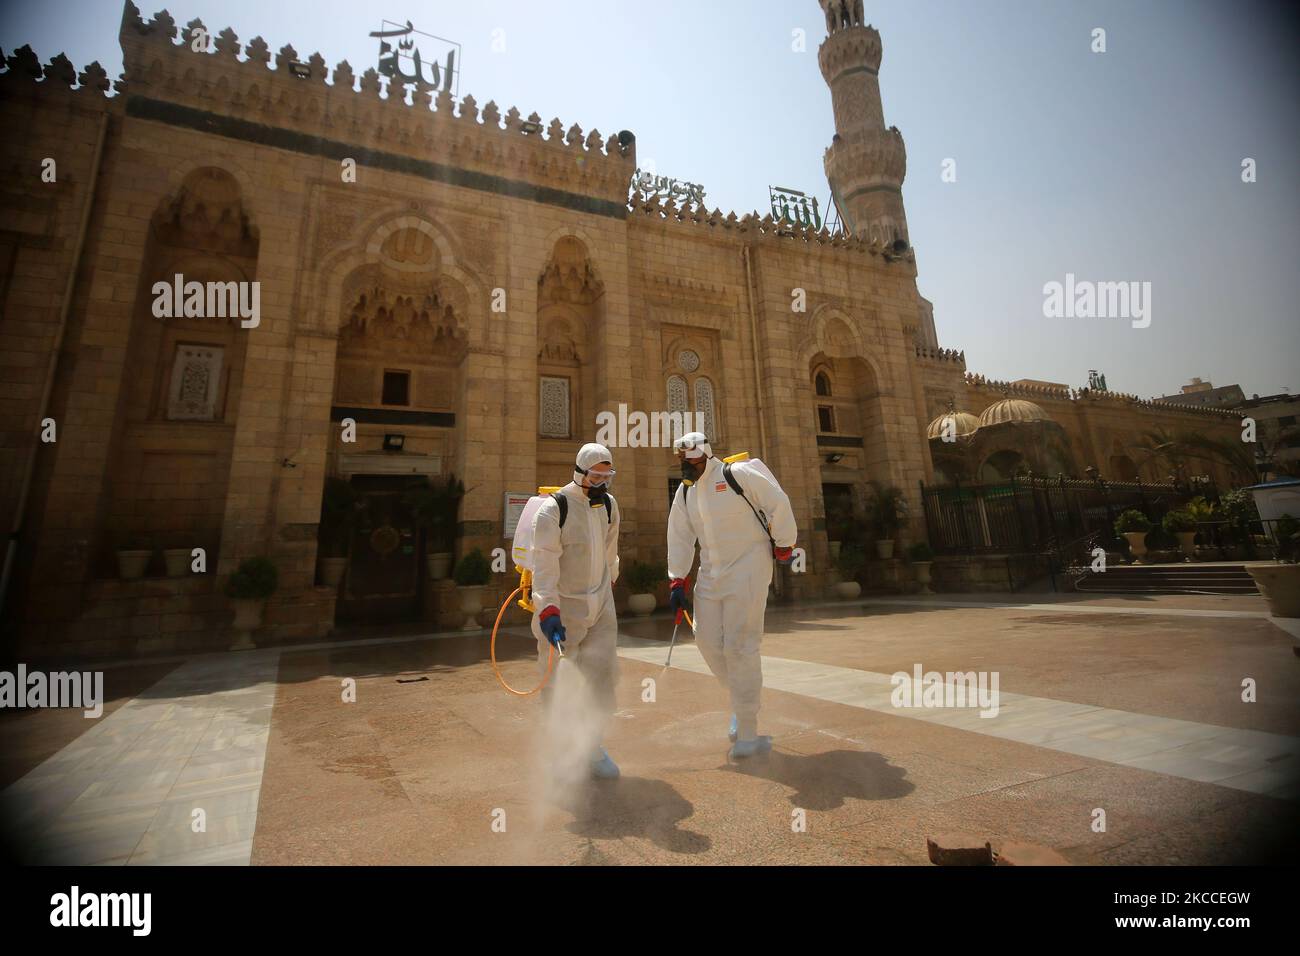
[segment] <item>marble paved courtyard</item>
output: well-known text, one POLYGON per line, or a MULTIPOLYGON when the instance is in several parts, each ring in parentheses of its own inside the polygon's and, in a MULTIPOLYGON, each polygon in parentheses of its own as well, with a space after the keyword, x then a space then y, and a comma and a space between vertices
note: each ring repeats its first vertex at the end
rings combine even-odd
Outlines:
MULTIPOLYGON (((741 766, 727 763, 727 699, 687 637, 665 667, 670 618, 621 620, 618 708, 606 743, 624 773, 619 781, 555 787, 539 757, 544 724, 540 700, 503 693, 488 664, 488 633, 364 635, 320 645, 124 663, 104 668, 109 703, 96 721, 70 711, 9 711, 0 716, 0 807, 12 852, 31 862, 66 864, 927 864, 926 836, 961 832, 994 844, 1035 843, 1078 865, 1259 863, 1295 859, 1300 791, 1300 665, 1293 636, 1272 622, 1261 597, 954 596, 769 608, 761 731, 774 737, 773 753, 741 766), (895 707, 893 673, 974 672, 998 677, 996 706, 895 707)), ((506 679, 529 687, 536 677, 526 628, 515 625, 500 639, 506 679)))

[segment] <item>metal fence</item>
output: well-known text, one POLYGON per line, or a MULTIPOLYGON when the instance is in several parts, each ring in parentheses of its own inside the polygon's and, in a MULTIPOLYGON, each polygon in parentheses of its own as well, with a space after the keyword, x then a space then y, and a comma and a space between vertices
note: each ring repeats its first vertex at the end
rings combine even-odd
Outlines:
POLYGON ((1132 508, 1144 513, 1157 529, 1166 513, 1196 495, 1218 499, 1212 486, 1185 487, 1181 485, 1070 479, 1014 478, 1005 483, 928 487, 921 483, 921 492, 930 543, 936 554, 1042 554, 1059 551, 1072 542, 1092 536, 1105 545, 1119 547, 1114 534, 1114 520, 1123 512, 1132 508))

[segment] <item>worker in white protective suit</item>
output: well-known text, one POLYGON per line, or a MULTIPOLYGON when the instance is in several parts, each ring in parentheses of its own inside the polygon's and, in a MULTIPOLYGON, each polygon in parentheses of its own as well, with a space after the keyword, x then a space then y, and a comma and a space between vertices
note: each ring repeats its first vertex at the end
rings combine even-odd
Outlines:
POLYGON ((732 758, 743 758, 770 751, 771 739, 756 734, 762 682, 760 648, 773 559, 789 565, 797 530, 789 499, 766 466, 756 461, 737 461, 729 465, 715 457, 705 435, 694 431, 676 440, 673 446, 680 461, 683 480, 673 497, 668 524, 668 574, 671 581, 670 603, 680 616, 687 603, 688 578, 697 541, 700 546, 700 564, 695 590, 696 644, 714 675, 729 689, 733 711, 729 734, 732 758))
POLYGON ((538 641, 539 663, 544 671, 552 645, 565 654, 567 668, 576 665, 594 703, 595 715, 582 714, 584 720, 596 719, 596 727, 561 728, 562 732, 589 737, 594 743, 590 756, 591 774, 600 779, 616 779, 620 771, 600 744, 615 707, 617 621, 612 588, 619 575, 618 538, 621 516, 609 489, 615 473, 610 452, 603 444, 587 443, 577 453, 573 481, 542 503, 533 520, 534 563, 532 595, 536 609, 531 628, 538 641))

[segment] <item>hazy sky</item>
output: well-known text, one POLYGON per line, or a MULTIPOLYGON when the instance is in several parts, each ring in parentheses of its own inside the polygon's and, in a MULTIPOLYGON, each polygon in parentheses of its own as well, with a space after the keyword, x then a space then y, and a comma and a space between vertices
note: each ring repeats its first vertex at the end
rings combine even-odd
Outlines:
MULTIPOLYGON (((1286 4, 1245 0, 980 0, 866 1, 867 18, 883 34, 884 58, 880 76, 886 121, 903 131, 910 160, 904 195, 923 293, 934 302, 940 345, 966 351, 968 368, 992 378, 1035 378, 1083 386, 1091 367, 1105 372, 1111 389, 1148 396, 1171 393, 1194 376, 1264 394, 1300 390, 1300 83, 1296 20, 1286 4), (1151 282, 1151 326, 1135 329, 1127 319, 1045 319, 1043 285, 1069 273, 1082 280, 1151 282), (1256 159, 1258 182, 1240 181, 1244 157, 1256 159), (1107 30, 1105 54, 1090 51, 1095 27, 1107 30), (957 182, 940 181, 946 158, 956 159, 957 182)), ((463 44, 460 93, 590 129, 635 131, 639 158, 662 174, 704 184, 710 208, 766 212, 769 183, 828 195, 821 157, 834 132, 830 98, 815 57, 826 28, 816 0, 521 0, 329 2, 318 0, 182 0, 167 7, 181 25, 198 16, 214 32, 230 25, 243 41, 261 34, 273 51, 290 42, 303 58, 318 50, 330 65, 347 58, 358 74, 376 63, 380 20, 404 21, 463 44), (807 51, 792 50, 798 28, 807 32, 807 51)), ((7 52, 29 42, 43 61, 64 50, 79 68, 97 58, 114 77, 121 71, 117 0, 0 0, 0 46, 7 52)))

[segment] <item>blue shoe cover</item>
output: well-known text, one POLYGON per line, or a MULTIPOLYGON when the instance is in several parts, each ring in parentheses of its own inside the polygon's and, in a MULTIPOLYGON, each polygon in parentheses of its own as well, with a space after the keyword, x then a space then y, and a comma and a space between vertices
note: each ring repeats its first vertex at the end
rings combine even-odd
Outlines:
POLYGON ((618 779, 621 771, 608 755, 603 747, 599 751, 599 757, 593 757, 590 763, 590 768, 593 778, 609 780, 618 779))
POLYGON ((733 744, 728 755, 730 759, 742 759, 768 753, 771 749, 771 736, 760 736, 750 740, 740 740, 733 744))

